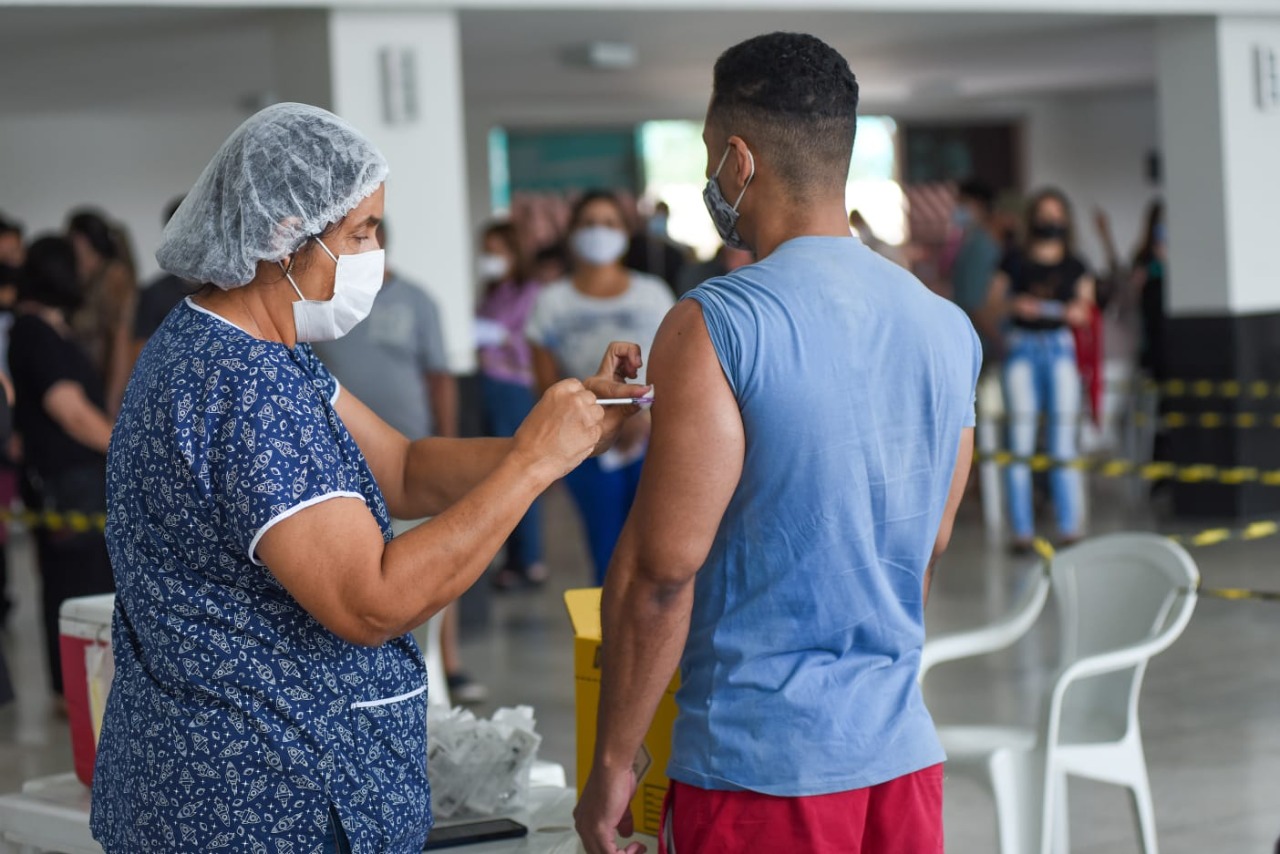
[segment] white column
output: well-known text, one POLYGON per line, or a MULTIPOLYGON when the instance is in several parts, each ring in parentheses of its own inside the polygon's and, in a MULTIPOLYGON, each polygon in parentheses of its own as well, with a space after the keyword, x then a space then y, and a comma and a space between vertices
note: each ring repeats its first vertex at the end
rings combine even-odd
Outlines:
POLYGON ((1159 25, 1158 82, 1168 206, 1169 248, 1168 304, 1172 315, 1242 315, 1280 310, 1280 287, 1276 286, 1274 254, 1280 218, 1275 201, 1280 179, 1280 105, 1263 103, 1257 63, 1268 55, 1280 56, 1280 17, 1223 17, 1167 19, 1159 25))
MULTIPOLYGON (((1280 296, 1274 261, 1280 215, 1274 203, 1280 180, 1280 84, 1276 55, 1280 53, 1280 13, 1266 17, 1224 16, 1163 20, 1158 33, 1158 82, 1168 193, 1169 257, 1167 281, 1166 367, 1173 377, 1235 382, 1248 389, 1256 382, 1280 382, 1274 355, 1275 340, 1280 336, 1280 296)), ((1280 448, 1271 432, 1229 428, 1217 430, 1174 430, 1169 435, 1168 457, 1176 463, 1272 469, 1280 465, 1280 448)), ((1181 515, 1220 517, 1227 513, 1244 518, 1268 516, 1280 511, 1280 494, 1265 485, 1174 482, 1174 510, 1181 515)), ((1251 412, 1261 405, 1250 395, 1217 399, 1181 398, 1177 406, 1193 411, 1251 412)))
POLYGON ((280 100, 299 100, 330 108, 364 132, 386 154, 391 170, 386 186, 386 214, 389 227, 388 265, 430 292, 440 306, 450 366, 460 373, 474 368, 472 337, 474 242, 468 210, 461 60, 457 17, 452 11, 397 11, 341 11, 282 14, 274 32, 275 97, 280 100))
POLYGON ((474 239, 468 214, 461 58, 457 17, 452 11, 334 11, 330 17, 330 49, 334 110, 369 135, 387 157, 391 165, 386 205, 389 230, 388 264, 423 286, 439 301, 451 366, 456 371, 468 371, 475 365, 472 338, 474 239))

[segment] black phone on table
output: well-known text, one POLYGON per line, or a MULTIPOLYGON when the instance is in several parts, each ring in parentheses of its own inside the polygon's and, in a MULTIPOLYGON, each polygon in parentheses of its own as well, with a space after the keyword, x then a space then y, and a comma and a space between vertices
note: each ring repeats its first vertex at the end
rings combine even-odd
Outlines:
POLYGON ((528 834, 528 827, 508 818, 498 818, 436 827, 431 830, 423 850, 430 851, 482 842, 521 838, 528 834))

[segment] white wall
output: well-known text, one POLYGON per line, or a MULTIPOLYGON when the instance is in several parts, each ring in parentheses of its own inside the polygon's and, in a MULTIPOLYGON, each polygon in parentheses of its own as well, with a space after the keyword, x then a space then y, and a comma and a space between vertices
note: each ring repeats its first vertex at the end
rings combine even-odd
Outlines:
POLYGON ((100 206, 130 230, 140 274, 148 278, 158 270, 153 254, 160 238, 162 211, 169 200, 187 190, 224 139, 245 117, 235 107, 192 112, 140 113, 90 113, 4 116, 0 137, 0 210, 24 223, 32 236, 47 230, 62 230, 67 210, 85 204, 100 206))
POLYGON ((1160 147, 1155 91, 1139 91, 1044 98, 1030 103, 1026 109, 1024 127, 1025 174, 1028 191, 1050 184, 1065 190, 1075 206, 1076 226, 1081 251, 1094 266, 1103 265, 1105 256, 1093 225, 1093 209, 1100 208, 1108 213, 1121 260, 1127 260, 1141 236, 1147 205, 1161 190, 1146 178, 1147 155, 1160 147))
POLYGON ((368 135, 387 156, 391 170, 386 187, 386 213, 389 226, 388 264, 426 288, 440 304, 450 365, 458 372, 472 369, 475 358, 472 338, 474 255, 468 207, 460 48, 457 20, 452 12, 333 12, 329 26, 333 109, 368 135), (419 118, 410 124, 388 125, 383 118, 378 54, 383 47, 409 47, 415 51, 419 118))

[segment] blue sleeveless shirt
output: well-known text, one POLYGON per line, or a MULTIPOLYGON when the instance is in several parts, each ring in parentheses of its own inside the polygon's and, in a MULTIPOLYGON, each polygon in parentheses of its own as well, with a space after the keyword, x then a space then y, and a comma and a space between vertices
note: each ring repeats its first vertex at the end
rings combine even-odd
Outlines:
POLYGON ((741 410, 746 440, 743 472, 696 583, 691 626, 683 660, 669 777, 700 788, 750 790, 778 796, 818 795, 876 785, 941 762, 945 758, 916 681, 924 635, 922 586, 950 486, 962 430, 974 424, 974 393, 982 356, 976 335, 964 312, 855 239, 810 237, 790 240, 761 262, 704 283, 685 297, 699 302, 717 356, 741 410))

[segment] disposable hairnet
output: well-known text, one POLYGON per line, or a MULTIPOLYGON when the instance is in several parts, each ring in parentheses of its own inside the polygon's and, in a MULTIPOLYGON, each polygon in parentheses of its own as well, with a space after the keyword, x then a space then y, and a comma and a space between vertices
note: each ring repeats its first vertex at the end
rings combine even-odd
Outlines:
POLYGON ((384 181, 389 171, 385 158, 363 134, 331 112, 305 104, 283 103, 267 107, 245 121, 223 144, 166 226, 156 257, 163 270, 186 279, 229 289, 247 284, 254 277, 258 261, 278 261, 297 250, 305 239, 345 216, 384 181))

